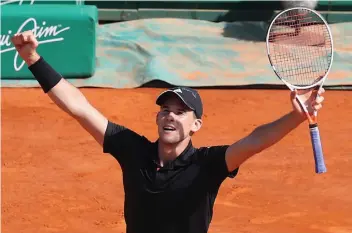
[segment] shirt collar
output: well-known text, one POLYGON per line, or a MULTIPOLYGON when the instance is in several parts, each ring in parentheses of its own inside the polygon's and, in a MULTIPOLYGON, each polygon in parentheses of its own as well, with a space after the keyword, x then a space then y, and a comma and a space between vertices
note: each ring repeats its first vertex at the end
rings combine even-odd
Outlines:
MULTIPOLYGON (((172 161, 171 161, 162 168, 165 169, 173 169, 177 167, 181 167, 186 166, 191 162, 193 157, 192 156, 195 152, 195 147, 194 149, 191 139, 189 143, 183 152, 172 161)), ((152 153, 153 157, 153 162, 159 166, 160 168, 160 160, 158 154, 158 146, 159 140, 158 140, 153 143, 154 144, 154 148, 152 153)))

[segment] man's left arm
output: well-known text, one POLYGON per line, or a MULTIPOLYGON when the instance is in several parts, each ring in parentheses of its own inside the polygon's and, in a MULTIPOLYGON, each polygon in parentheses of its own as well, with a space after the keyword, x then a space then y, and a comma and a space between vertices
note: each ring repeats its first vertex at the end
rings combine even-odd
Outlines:
POLYGON ((259 126, 252 133, 238 141, 229 146, 226 152, 225 159, 229 172, 237 168, 244 162, 249 158, 254 155, 275 144, 304 121, 304 118, 296 113, 297 112, 292 111, 279 119, 273 122, 259 126))
MULTIPOLYGON (((292 92, 291 99, 293 106, 293 111, 274 121, 270 123, 262 125, 253 130, 249 135, 238 141, 229 146, 226 151, 225 158, 227 167, 230 172, 236 169, 244 162, 252 156, 279 142, 283 138, 307 119, 305 114, 298 103, 295 98, 295 93, 292 92)), ((322 101, 325 99, 321 96, 316 99, 312 98, 306 100, 306 104, 311 106, 310 109, 311 111, 315 110, 319 110, 322 106, 322 101)), ((318 92, 321 94, 324 92, 324 89, 318 92)))

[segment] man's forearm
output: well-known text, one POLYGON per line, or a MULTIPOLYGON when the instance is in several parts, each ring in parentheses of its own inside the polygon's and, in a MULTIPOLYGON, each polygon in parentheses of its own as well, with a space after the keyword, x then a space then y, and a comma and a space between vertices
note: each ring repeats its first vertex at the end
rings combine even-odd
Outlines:
POLYGON ((54 102, 59 107, 67 113, 73 116, 77 116, 80 112, 82 108, 84 108, 87 103, 85 96, 75 87, 67 81, 57 72, 48 64, 44 61, 40 61, 41 56, 36 53, 28 57, 25 61, 30 69, 45 91, 54 102))
POLYGON ((56 105, 61 109, 70 115, 76 118, 81 116, 87 108, 88 102, 87 100, 80 90, 64 79, 61 79, 59 83, 52 88, 47 94, 56 105))
POLYGON ((280 141, 280 140, 303 122, 305 121, 305 118, 298 113, 292 111, 279 119, 270 123, 260 126, 253 131, 249 136, 250 140, 249 141, 253 143, 254 148, 257 153, 271 146, 280 141))

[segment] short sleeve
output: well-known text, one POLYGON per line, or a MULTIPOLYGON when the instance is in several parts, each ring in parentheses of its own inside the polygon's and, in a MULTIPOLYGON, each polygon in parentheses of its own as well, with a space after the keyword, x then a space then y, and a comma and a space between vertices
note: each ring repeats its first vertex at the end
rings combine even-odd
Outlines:
POLYGON ((104 153, 109 153, 115 157, 122 166, 127 162, 133 158, 134 149, 143 140, 146 139, 128 128, 118 124, 109 121, 107 127, 104 137, 103 150, 104 153))
POLYGON ((227 145, 223 145, 225 146, 215 146, 204 148, 203 149, 205 166, 208 171, 207 172, 212 180, 218 184, 219 183, 220 183, 227 178, 234 178, 238 173, 239 168, 236 169, 230 172, 228 170, 225 157, 227 148, 230 147, 227 145))

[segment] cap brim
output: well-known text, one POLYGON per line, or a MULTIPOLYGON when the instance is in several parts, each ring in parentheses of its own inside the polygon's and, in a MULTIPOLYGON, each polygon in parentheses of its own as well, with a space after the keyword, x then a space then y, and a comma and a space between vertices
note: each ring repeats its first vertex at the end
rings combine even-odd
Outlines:
POLYGON ((159 105, 163 104, 163 103, 167 97, 168 94, 173 94, 179 98, 187 107, 194 111, 194 108, 189 105, 180 94, 172 90, 167 90, 163 92, 157 97, 156 104, 159 105))

